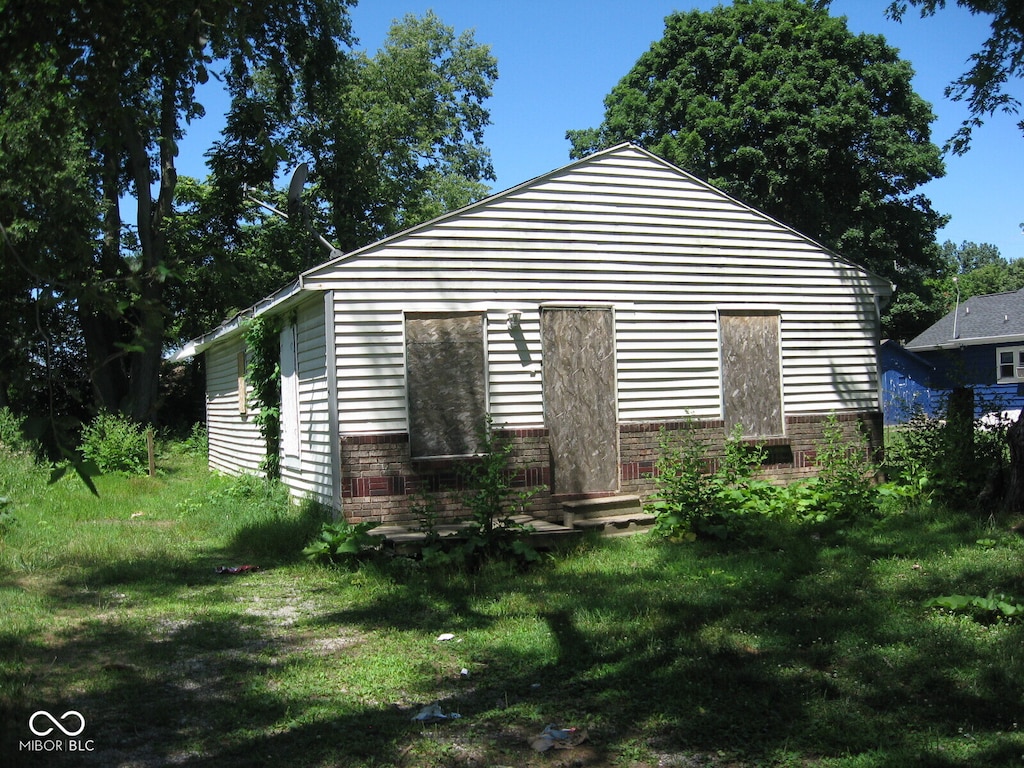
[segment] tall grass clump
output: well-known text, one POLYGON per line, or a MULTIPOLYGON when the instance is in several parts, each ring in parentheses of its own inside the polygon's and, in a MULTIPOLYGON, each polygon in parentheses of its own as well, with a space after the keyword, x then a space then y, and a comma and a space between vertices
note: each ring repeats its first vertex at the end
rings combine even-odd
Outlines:
POLYGON ((0 412, 0 449, 15 453, 32 451, 34 448, 30 441, 24 437, 24 419, 17 415, 7 407, 1 407, 0 412))
POLYGON ((305 499, 297 504, 293 503, 288 488, 279 480, 243 475, 232 480, 221 490, 214 494, 214 502, 231 509, 233 531, 230 538, 229 549, 247 556, 277 560, 290 560, 298 557, 302 548, 319 527, 332 517, 328 507, 312 499, 305 499))
POLYGON ((201 458, 206 458, 208 454, 208 433, 205 425, 197 422, 192 427, 188 436, 183 440, 175 444, 180 450, 184 454, 201 458))
POLYGON ((0 408, 0 543, 11 532, 18 521, 17 509, 45 486, 46 468, 38 464, 35 455, 35 447, 23 437, 23 419, 19 417, 8 408, 0 408))

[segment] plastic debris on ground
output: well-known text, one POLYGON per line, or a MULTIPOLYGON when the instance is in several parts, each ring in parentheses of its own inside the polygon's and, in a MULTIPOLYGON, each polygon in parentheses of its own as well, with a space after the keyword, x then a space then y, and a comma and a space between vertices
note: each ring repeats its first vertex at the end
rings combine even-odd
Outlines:
POLYGON ((461 718, 461 714, 454 712, 444 713, 438 702, 424 707, 416 715, 411 718, 413 722, 432 723, 461 718))
POLYGON ((562 729, 553 724, 548 724, 541 733, 529 740, 530 745, 536 752, 543 752, 553 749, 571 749, 587 739, 587 732, 574 727, 562 729))
POLYGON ((441 633, 436 639, 437 642, 445 642, 453 640, 456 636, 452 633, 441 633))
POLYGON ((256 571, 260 570, 259 566, 251 565, 242 565, 238 566, 217 566, 213 569, 216 573, 224 575, 233 575, 256 571))

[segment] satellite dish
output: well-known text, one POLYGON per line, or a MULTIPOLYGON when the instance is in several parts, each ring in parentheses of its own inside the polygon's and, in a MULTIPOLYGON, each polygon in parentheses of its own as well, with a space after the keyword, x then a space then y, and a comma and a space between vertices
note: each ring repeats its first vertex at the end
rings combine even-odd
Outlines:
POLYGON ((288 196, 288 200, 290 204, 295 204, 299 203, 308 175, 308 164, 304 162, 299 164, 293 172, 289 185, 288 196))

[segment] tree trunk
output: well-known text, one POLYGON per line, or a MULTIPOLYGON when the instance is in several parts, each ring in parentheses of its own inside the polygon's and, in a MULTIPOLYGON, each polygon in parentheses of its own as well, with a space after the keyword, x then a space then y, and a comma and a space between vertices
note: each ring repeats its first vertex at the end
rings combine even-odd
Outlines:
POLYGON ((102 223, 103 239, 99 246, 98 259, 95 268, 98 279, 87 285, 76 298, 78 320, 85 345, 88 370, 97 409, 117 413, 123 409, 128 391, 128 372, 125 366, 123 349, 118 346, 123 340, 123 321, 115 314, 116 299, 108 294, 105 283, 117 283, 121 276, 121 232, 119 168, 116 152, 107 150, 103 155, 101 181, 104 204, 102 223))
POLYGON ((1009 448, 1010 462, 1006 494, 1004 504, 1006 511, 1015 514, 1024 513, 1024 410, 1008 430, 1006 438, 1009 448))
POLYGON ((89 376, 97 409, 116 413, 121 412, 128 394, 128 373, 125 368, 123 353, 119 352, 117 345, 121 338, 118 320, 109 316, 93 307, 83 305, 80 300, 78 311, 78 318, 85 345, 89 376))
POLYGON ((171 71, 165 79, 161 96, 159 190, 155 204, 150 189, 150 160, 143 138, 137 127, 129 125, 124 129, 130 169, 135 183, 138 205, 137 226, 143 264, 141 294, 134 307, 135 335, 130 369, 128 415, 139 423, 155 421, 159 392, 159 377, 163 348, 165 321, 163 289, 167 255, 167 240, 164 228, 165 221, 172 213, 177 176, 174 164, 176 121, 176 89, 180 73, 171 71))

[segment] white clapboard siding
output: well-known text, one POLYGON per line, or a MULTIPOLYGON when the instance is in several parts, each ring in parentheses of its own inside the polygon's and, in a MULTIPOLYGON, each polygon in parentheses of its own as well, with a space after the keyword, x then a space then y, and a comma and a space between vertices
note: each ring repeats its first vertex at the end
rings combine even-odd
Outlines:
POLYGON ((324 300, 316 295, 312 300, 301 304, 289 318, 296 328, 296 362, 298 414, 299 452, 298 458, 281 462, 281 477, 295 498, 310 498, 329 503, 332 498, 332 474, 331 428, 329 421, 329 392, 324 300))
POLYGON ((233 475, 245 473, 261 474, 260 466, 266 451, 265 442, 255 421, 258 409, 250 403, 246 414, 240 413, 239 406, 238 377, 239 355, 244 352, 244 345, 238 336, 207 349, 206 362, 207 396, 206 400, 207 422, 209 442, 209 466, 213 470, 233 475))
POLYGON ((624 146, 605 152, 456 213, 318 267, 302 276, 304 288, 334 292, 333 331, 341 434, 407 431, 403 318, 405 312, 474 310, 487 313, 488 407, 499 425, 543 426, 542 367, 539 326, 541 306, 548 303, 604 304, 616 310, 616 368, 620 422, 721 416, 721 393, 718 312, 722 309, 758 308, 779 311, 785 412, 792 413, 877 408, 876 295, 888 292, 884 283, 778 223, 634 147, 624 146), (505 326, 508 310, 523 312, 515 338, 505 326))
MULTIPOLYGON (((499 426, 530 427, 544 425, 543 372, 540 326, 542 306, 563 304, 611 307, 615 312, 617 417, 622 423, 722 416, 722 393, 719 312, 745 309, 778 312, 784 412, 788 415, 878 408, 877 300, 889 293, 888 285, 795 232, 636 147, 622 145, 312 269, 254 311, 283 312, 296 326, 299 454, 281 470, 294 495, 330 499, 339 495, 339 478, 331 475, 340 436, 408 431, 405 353, 405 313, 480 311, 485 317, 487 407, 499 426), (506 322, 509 311, 521 312, 518 329, 510 331, 506 322)), ((252 415, 237 414, 237 328, 226 328, 201 344, 209 351, 208 375, 211 466, 227 471, 257 471, 264 449, 252 415)))

